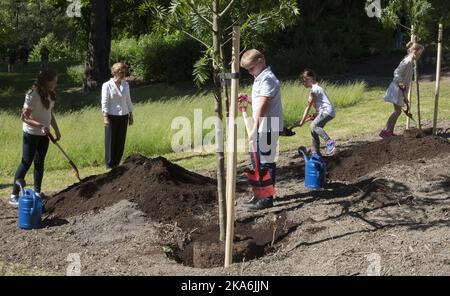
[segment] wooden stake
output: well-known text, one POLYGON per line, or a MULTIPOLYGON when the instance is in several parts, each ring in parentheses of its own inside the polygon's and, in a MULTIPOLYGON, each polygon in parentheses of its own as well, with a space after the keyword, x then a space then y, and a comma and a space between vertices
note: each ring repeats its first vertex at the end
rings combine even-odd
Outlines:
POLYGON ((433 135, 437 135, 437 123, 438 113, 439 101, 440 83, 441 69, 442 47, 443 29, 443 25, 439 24, 438 44, 437 55, 436 78, 435 99, 434 115, 433 122, 433 135))
POLYGON ((421 119, 421 115, 420 98, 420 89, 419 78, 418 63, 419 62, 415 61, 415 72, 414 74, 416 83, 417 101, 417 120, 418 128, 421 129, 422 129, 421 119))
MULTIPOLYGON (((412 82, 411 82, 408 89, 408 93, 407 97, 408 103, 411 109, 412 90, 412 82)), ((411 28, 411 42, 415 42, 415 36, 414 29, 414 25, 412 25, 411 28)), ((406 117, 406 128, 407 130, 410 129, 410 118, 408 117, 406 117)))
POLYGON ((232 63, 232 67, 231 96, 229 117, 228 121, 227 158, 226 193, 227 209, 227 222, 225 248, 225 267, 229 267, 232 263, 232 255, 234 231, 235 213, 235 201, 236 179, 237 149, 237 122, 236 118, 237 112, 237 100, 239 89, 239 68, 240 40, 240 26, 233 26, 232 63))
MULTIPOLYGON (((416 84, 417 104, 417 124, 419 129, 422 129, 421 121, 421 117, 420 98, 420 90, 419 77, 418 62, 416 59, 414 62, 414 77, 416 84)), ((418 36, 414 35, 414 42, 417 42, 417 37, 418 36)))

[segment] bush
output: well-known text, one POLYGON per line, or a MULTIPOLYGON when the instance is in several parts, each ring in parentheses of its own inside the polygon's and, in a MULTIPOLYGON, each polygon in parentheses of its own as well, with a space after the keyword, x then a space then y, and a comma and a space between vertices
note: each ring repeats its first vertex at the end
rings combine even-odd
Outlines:
POLYGON ((67 67, 67 71, 66 72, 68 76, 69 81, 71 81, 74 85, 81 86, 82 86, 84 77, 84 66, 82 65, 76 65, 78 66, 73 66, 67 67))
POLYGON ((57 38, 53 33, 49 33, 48 35, 40 39, 40 40, 36 46, 34 46, 33 50, 30 56, 30 60, 34 62, 40 62, 40 52, 42 47, 45 46, 49 49, 49 59, 51 62, 58 61, 82 61, 82 53, 77 50, 66 41, 62 41, 57 38))
POLYGON ((192 80, 192 67, 196 60, 200 59, 200 48, 195 41, 188 40, 174 35, 167 37, 163 37, 153 34, 141 36, 139 39, 128 38, 119 40, 114 40, 112 44, 110 60, 111 64, 118 62, 125 62, 129 66, 130 74, 144 77, 146 81, 160 81, 171 82, 192 80))

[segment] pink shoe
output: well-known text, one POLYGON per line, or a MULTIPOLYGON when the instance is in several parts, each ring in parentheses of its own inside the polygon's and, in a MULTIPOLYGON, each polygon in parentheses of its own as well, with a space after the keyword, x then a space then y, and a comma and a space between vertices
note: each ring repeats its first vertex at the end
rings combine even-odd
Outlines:
POLYGON ((392 135, 391 134, 389 131, 383 130, 379 133, 379 135, 382 139, 383 137, 383 139, 388 138, 392 135))

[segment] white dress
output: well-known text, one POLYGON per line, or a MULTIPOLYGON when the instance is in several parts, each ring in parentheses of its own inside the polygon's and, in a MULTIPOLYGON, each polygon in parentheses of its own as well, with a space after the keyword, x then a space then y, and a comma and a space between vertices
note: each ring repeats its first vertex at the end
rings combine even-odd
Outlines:
POLYGON ((394 78, 387 90, 384 96, 384 100, 391 103, 395 104, 399 106, 403 106, 403 94, 401 90, 398 85, 401 83, 407 88, 404 91, 405 96, 407 96, 412 79, 413 75, 413 60, 412 56, 408 56, 404 58, 394 72, 394 78))

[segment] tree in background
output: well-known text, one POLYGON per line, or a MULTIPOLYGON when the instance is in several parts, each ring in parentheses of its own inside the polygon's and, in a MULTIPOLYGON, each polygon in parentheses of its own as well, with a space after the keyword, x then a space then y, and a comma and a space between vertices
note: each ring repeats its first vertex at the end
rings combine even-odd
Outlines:
POLYGON ((87 59, 85 68, 84 91, 94 90, 101 87, 102 83, 106 81, 110 78, 110 74, 109 59, 111 47, 111 0, 90 0, 90 26, 87 53, 87 59))

